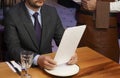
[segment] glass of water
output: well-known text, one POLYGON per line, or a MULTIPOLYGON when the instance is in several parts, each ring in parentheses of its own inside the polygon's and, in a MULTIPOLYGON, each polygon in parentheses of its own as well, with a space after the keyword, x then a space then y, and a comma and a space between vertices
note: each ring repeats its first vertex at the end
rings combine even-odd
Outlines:
POLYGON ((25 73, 21 75, 21 78, 32 78, 30 74, 28 74, 28 70, 31 66, 33 61, 33 52, 29 51, 22 51, 20 55, 21 61, 22 72, 23 70, 25 73))

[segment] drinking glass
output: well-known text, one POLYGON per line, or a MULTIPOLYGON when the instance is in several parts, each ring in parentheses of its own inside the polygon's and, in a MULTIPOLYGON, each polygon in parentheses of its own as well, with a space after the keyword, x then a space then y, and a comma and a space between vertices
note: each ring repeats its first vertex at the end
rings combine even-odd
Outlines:
POLYGON ((28 70, 31 66, 33 61, 33 52, 29 51, 22 51, 20 55, 21 59, 21 63, 22 71, 26 72, 20 76, 22 77, 20 78, 32 78, 32 77, 29 73, 28 75, 28 70))

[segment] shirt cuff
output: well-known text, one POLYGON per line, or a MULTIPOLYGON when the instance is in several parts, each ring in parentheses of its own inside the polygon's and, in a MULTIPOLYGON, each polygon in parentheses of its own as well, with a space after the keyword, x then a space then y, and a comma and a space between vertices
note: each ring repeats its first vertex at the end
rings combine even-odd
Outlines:
POLYGON ((33 63, 34 65, 38 65, 37 61, 40 55, 36 55, 33 59, 33 63))

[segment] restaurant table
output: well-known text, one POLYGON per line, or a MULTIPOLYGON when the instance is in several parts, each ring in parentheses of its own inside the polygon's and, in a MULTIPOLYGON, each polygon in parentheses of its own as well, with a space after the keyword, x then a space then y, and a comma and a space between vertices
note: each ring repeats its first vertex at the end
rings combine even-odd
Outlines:
MULTIPOLYGON (((91 49, 87 47, 80 47, 82 48, 78 48, 76 51, 78 55, 78 60, 77 64, 80 68, 80 71, 75 75, 68 77, 66 78, 120 78, 120 65, 112 60, 106 57, 91 49)), ((0 78, 20 78, 20 76, 16 73, 11 70, 5 62, 1 62, 0 65, 0 78)), ((32 66, 29 70, 29 72, 32 76, 32 78, 58 78, 57 76, 53 76, 47 73, 43 70, 39 69, 41 68, 36 67, 32 68, 32 66)), ((47 55, 52 57, 53 58, 55 54, 55 52, 53 53, 47 54, 47 55)), ((63 72, 65 72, 64 70, 63 72)), ((62 56, 61 57, 62 59, 62 56)))

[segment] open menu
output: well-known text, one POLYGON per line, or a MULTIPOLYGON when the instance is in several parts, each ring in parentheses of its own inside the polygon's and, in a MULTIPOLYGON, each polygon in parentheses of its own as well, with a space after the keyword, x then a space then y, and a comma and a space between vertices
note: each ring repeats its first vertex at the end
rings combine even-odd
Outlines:
POLYGON ((82 25, 78 26, 72 27, 66 29, 64 33, 59 46, 56 54, 54 59, 57 63, 57 67, 55 69, 51 70, 48 70, 46 69, 44 70, 50 74, 58 76, 70 76, 75 74, 79 72, 79 66, 75 65, 67 65, 66 63, 69 61, 76 51, 76 49, 81 39, 86 27, 86 25, 82 25))
POLYGON ((64 33, 61 41, 56 54, 54 59, 57 63, 58 65, 63 64, 69 61, 72 56, 75 52, 76 49, 78 45, 85 30, 86 26, 87 25, 81 25, 83 26, 79 26, 68 28, 66 29, 64 33))

